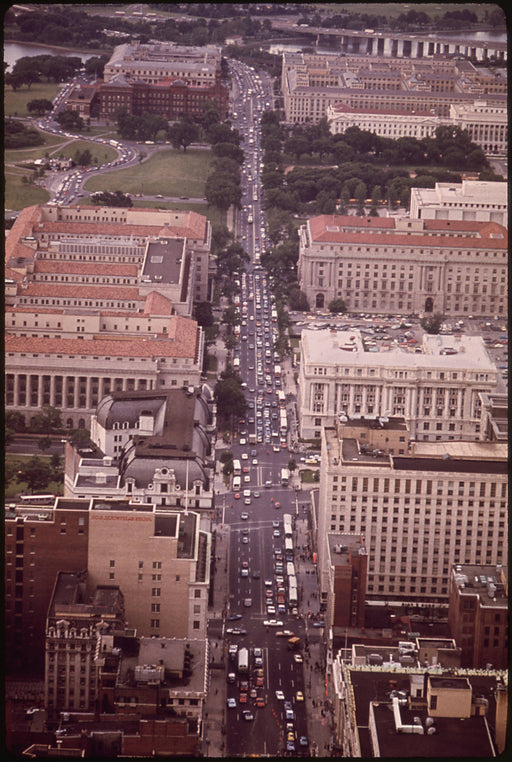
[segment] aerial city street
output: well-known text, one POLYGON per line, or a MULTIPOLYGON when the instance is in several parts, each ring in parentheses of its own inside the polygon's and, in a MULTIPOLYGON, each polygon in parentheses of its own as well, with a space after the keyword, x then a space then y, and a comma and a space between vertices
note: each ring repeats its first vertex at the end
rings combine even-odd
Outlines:
POLYGON ((347 4, 229 4, 187 4, 72 6, 69 17, 90 27, 90 39, 49 40, 35 28, 64 25, 62 8, 13 6, 6 18, 6 114, 5 563, 6 749, 16 756, 324 757, 495 756, 508 749, 508 364, 507 45, 499 7, 464 4, 406 6, 386 17, 384 6, 347 4), (50 80, 47 57, 73 55, 73 45, 82 57, 64 79, 50 80))

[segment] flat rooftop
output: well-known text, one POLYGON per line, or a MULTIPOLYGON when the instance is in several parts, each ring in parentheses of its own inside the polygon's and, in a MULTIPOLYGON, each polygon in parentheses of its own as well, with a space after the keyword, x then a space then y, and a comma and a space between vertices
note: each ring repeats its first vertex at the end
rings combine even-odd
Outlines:
POLYGON ((349 563, 349 555, 367 555, 366 546, 360 533, 356 534, 333 532, 329 532, 327 537, 331 562, 334 565, 345 565, 349 563))
MULTIPOLYGON (((390 695, 392 690, 409 692, 411 687, 410 678, 425 674, 421 669, 406 672, 398 665, 390 671, 379 667, 361 669, 360 665, 346 670, 351 685, 362 758, 375 756, 369 733, 369 712, 373 710, 380 756, 386 758, 432 758, 461 757, 465 758, 492 757, 493 753, 484 717, 471 717, 467 719, 439 717, 435 718, 436 733, 432 735, 398 734, 396 730, 390 695)), ((489 699, 489 722, 492 726, 495 702, 494 695, 497 679, 494 674, 469 677, 474 695, 483 696, 489 699)), ((413 725, 415 717, 420 717, 423 726, 428 715, 426 705, 416 705, 412 711, 406 706, 400 706, 401 723, 413 725)), ((437 677, 444 678, 441 673, 437 677)))
POLYGON ((473 596, 478 595, 482 603, 487 607, 508 609, 508 566, 498 567, 494 565, 481 565, 461 564, 452 569, 452 578, 457 586, 461 595, 473 596))
POLYGON ((178 284, 182 273, 183 259, 185 255, 185 239, 181 238, 163 238, 148 242, 146 254, 143 264, 141 276, 143 282, 174 284, 178 284))
POLYGON ((136 666, 164 665, 165 671, 165 677, 160 687, 175 690, 177 696, 183 696, 188 693, 206 695, 207 688, 206 641, 199 639, 157 638, 139 637, 137 653, 122 658, 116 687, 128 687, 135 684, 134 675, 136 666), (190 670, 185 669, 186 654, 190 654, 190 670))
POLYGON ((416 345, 414 350, 391 345, 376 352, 370 352, 365 349, 360 330, 336 331, 328 329, 314 330, 304 328, 300 334, 305 362, 312 365, 355 367, 366 365, 375 368, 403 368, 420 371, 435 370, 457 371, 468 370, 496 371, 496 367, 489 357, 482 338, 477 336, 457 335, 424 335, 422 345, 416 345))

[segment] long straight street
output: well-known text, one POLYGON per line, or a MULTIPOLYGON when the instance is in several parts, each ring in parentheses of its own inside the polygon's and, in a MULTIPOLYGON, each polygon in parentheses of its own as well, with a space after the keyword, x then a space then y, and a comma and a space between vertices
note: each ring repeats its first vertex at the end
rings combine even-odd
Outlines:
POLYGON ((217 460, 225 449, 233 454, 234 474, 225 485, 219 461, 216 484, 215 577, 213 584, 213 606, 209 629, 211 654, 210 669, 211 684, 204 737, 204 752, 210 756, 289 755, 323 755, 330 742, 329 715, 324 708, 325 678, 322 669, 323 630, 317 590, 317 577, 310 540, 309 493, 301 490, 298 476, 287 471, 296 446, 295 387, 290 359, 276 355, 277 317, 268 280, 258 261, 265 246, 265 219, 260 203, 260 172, 262 155, 258 125, 260 115, 272 98, 268 86, 247 67, 239 63, 233 64, 234 95, 234 124, 244 136, 243 205, 235 230, 251 261, 240 282, 240 296, 235 298, 241 320, 237 345, 230 360, 243 379, 248 406, 246 417, 236 423, 231 442, 217 445, 217 460))

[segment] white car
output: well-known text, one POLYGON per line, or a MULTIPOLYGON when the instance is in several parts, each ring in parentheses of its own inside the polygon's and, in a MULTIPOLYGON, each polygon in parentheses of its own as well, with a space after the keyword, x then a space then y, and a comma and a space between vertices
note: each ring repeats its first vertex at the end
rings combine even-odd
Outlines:
POLYGON ((283 626, 283 622, 278 620, 272 619, 268 620, 264 620, 263 624, 267 627, 281 627, 283 626))
POLYGON ((228 698, 227 701, 227 707, 230 708, 236 708, 237 704, 236 699, 234 698, 228 698))
POLYGON ((277 699, 281 701, 284 701, 285 699, 284 693, 280 690, 276 690, 275 694, 277 699))

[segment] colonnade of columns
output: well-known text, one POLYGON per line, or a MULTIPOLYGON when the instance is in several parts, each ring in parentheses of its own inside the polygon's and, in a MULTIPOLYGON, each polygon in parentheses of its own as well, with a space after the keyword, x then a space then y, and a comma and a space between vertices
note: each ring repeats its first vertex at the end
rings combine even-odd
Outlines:
POLYGON ((40 410, 44 404, 64 410, 73 410, 92 411, 103 397, 114 391, 130 391, 150 389, 154 389, 154 378, 137 378, 109 376, 80 376, 68 374, 48 373, 6 373, 6 407, 29 408, 40 410))

